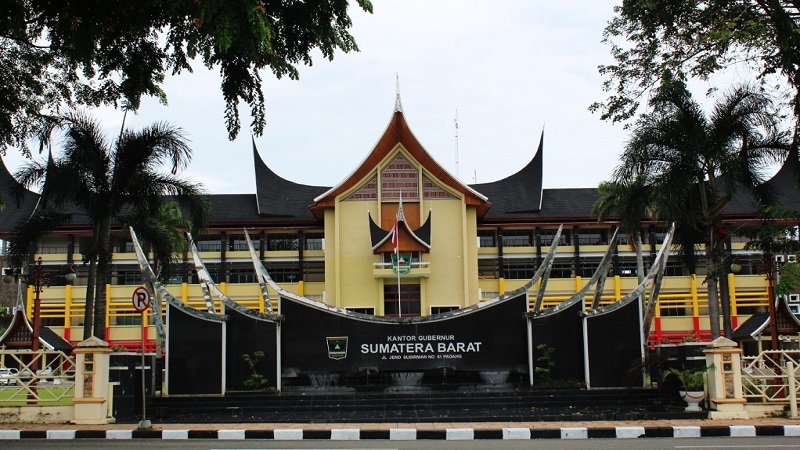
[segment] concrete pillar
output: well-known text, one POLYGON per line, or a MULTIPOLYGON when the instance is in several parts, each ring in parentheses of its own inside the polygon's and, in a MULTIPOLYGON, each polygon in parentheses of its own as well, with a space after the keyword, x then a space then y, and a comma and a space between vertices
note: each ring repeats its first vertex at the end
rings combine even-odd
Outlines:
POLYGON ((750 418, 745 410, 744 405, 746 401, 743 396, 741 365, 742 350, 738 348, 736 343, 724 337, 719 337, 710 343, 704 351, 706 357, 708 392, 710 403, 709 419, 745 419, 750 418))
POLYGON ((109 362, 111 350, 107 343, 96 337, 92 337, 76 345, 73 353, 76 357, 75 378, 74 415, 73 424, 106 424, 115 422, 112 416, 112 390, 109 380, 109 362))

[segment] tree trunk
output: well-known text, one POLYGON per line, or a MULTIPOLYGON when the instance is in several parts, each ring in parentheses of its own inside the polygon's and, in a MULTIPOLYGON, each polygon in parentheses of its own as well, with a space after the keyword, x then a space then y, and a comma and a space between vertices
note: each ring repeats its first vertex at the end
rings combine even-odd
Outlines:
POLYGON ((111 221, 110 217, 104 217, 99 219, 100 221, 97 250, 97 278, 95 300, 94 335, 101 339, 106 340, 106 311, 107 307, 106 296, 106 289, 109 281, 110 259, 110 243, 111 221))
POLYGON ((706 280, 708 297, 708 314, 710 325, 711 339, 714 340, 720 337, 720 314, 719 309, 718 286, 715 270, 718 262, 715 257, 715 253, 712 245, 706 244, 706 266, 708 273, 706 280))

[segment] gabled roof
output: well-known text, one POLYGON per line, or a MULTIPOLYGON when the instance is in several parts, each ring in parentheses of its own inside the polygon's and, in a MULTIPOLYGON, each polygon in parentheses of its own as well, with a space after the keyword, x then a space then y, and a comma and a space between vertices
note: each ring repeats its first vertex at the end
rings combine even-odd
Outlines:
POLYGON ((516 173, 506 178, 494 182, 475 184, 469 186, 487 196, 492 205, 492 209, 486 214, 486 219, 510 217, 526 217, 541 211, 543 196, 542 192, 543 152, 543 144, 544 132, 542 132, 537 152, 527 165, 516 173))
POLYGON ((459 181, 437 163, 422 146, 411 131, 405 119, 401 108, 396 107, 391 119, 385 131, 373 149, 356 169, 338 185, 328 190, 315 198, 312 210, 316 217, 321 217, 322 210, 333 207, 337 196, 354 187, 372 172, 395 148, 399 144, 427 171, 447 186, 463 194, 467 205, 471 205, 477 208, 479 217, 483 216, 491 206, 485 196, 459 181))
MULTIPOLYGON (((761 312, 753 315, 733 331, 732 336, 735 339, 754 338, 759 335, 764 334, 769 334, 767 328, 770 323, 770 316, 768 312, 761 312)), ((778 297, 775 302, 776 321, 779 334, 795 334, 800 331, 800 319, 790 311, 785 297, 778 297)))
POLYGON ((262 221, 291 222, 295 223, 302 222, 316 223, 317 219, 311 213, 309 209, 312 199, 328 190, 329 187, 302 185, 282 178, 273 172, 264 162, 259 154, 254 141, 253 142, 253 153, 256 183, 256 191, 257 213, 262 221))

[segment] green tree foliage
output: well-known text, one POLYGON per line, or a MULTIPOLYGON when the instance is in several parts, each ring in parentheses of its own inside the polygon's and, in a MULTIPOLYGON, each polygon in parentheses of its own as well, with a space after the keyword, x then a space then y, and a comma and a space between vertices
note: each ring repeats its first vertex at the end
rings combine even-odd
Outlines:
POLYGON ((605 101, 593 104, 590 109, 601 112, 603 120, 624 121, 634 116, 644 95, 658 86, 661 78, 667 72, 681 79, 692 77, 704 78, 735 63, 745 62, 753 67, 761 80, 766 82, 773 73, 784 77, 791 89, 791 107, 796 117, 800 117, 800 3, 796 0, 658 0, 624 0, 621 6, 615 7, 616 17, 609 22, 604 32, 604 42, 610 45, 614 64, 599 66, 600 73, 605 76, 604 89, 611 93, 605 101))
MULTIPOLYGON (((620 162, 613 174, 613 183, 624 188, 613 206, 621 217, 649 212, 652 218, 676 225, 676 239, 684 263, 690 271, 695 272, 696 261, 695 246, 703 243, 708 274, 706 281, 712 338, 720 337, 717 282, 723 254, 722 243, 728 232, 722 221, 722 211, 736 194, 750 196, 761 205, 771 205, 772 198, 763 169, 772 163, 784 160, 790 147, 787 133, 779 131, 770 99, 749 86, 734 87, 714 105, 708 117, 693 99, 681 81, 666 80, 650 103, 650 110, 636 121, 620 162), (647 195, 626 195, 630 192, 647 192, 647 195)), ((621 219, 623 223, 636 223, 640 216, 621 219)))
MULTIPOLYGON (((110 278, 111 232, 113 223, 129 223, 144 215, 158 216, 166 196, 170 196, 190 213, 193 224, 203 226, 207 222, 209 208, 200 186, 175 176, 178 170, 185 167, 193 154, 180 129, 165 123, 157 123, 138 131, 124 130, 112 144, 106 141, 99 123, 85 114, 71 113, 61 117, 60 125, 66 129, 63 156, 49 157, 46 163, 32 160, 14 175, 20 183, 16 188, 18 196, 31 186, 41 185, 40 209, 47 211, 60 211, 88 219, 92 225, 91 245, 82 249, 84 260, 89 263, 84 338, 90 337, 93 324, 93 334, 101 339, 105 337, 106 286, 110 278)), ((22 233, 13 237, 19 244, 10 248, 20 250, 21 255, 10 255, 11 259, 22 260, 28 250, 26 242, 35 242, 37 237, 22 233)))
MULTIPOLYGON (((123 101, 136 111, 143 96, 154 96, 166 102, 166 95, 161 86, 166 76, 192 70, 190 62, 195 59, 210 69, 219 69, 222 78, 221 88, 225 102, 225 119, 230 139, 235 138, 241 127, 238 108, 240 102, 248 103, 253 120, 251 127, 255 134, 261 134, 265 123, 264 100, 260 70, 269 68, 276 77, 298 78, 298 64, 312 65, 312 52, 319 51, 324 59, 333 59, 336 50, 347 52, 359 50, 348 30, 352 24, 348 12, 349 0, 311 0, 290 2, 273 0, 140 0, 135 2, 85 1, 4 0, 0 5, 0 152, 13 145, 29 152, 26 142, 31 136, 42 136, 48 130, 50 117, 78 104, 87 106, 116 105, 123 101)), ((361 9, 372 12, 370 0, 355 0, 361 9)))

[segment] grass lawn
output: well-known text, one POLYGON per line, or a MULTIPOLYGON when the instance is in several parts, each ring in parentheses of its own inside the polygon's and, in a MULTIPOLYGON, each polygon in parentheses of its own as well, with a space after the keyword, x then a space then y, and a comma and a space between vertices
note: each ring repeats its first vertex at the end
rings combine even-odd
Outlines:
MULTIPOLYGON (((74 386, 61 387, 63 386, 47 385, 39 385, 36 389, 40 404, 53 405, 71 405, 74 395, 74 386)), ((27 405, 29 392, 27 388, 15 386, 13 387, 7 387, 0 389, 0 407, 5 406, 16 406, 27 405)))

